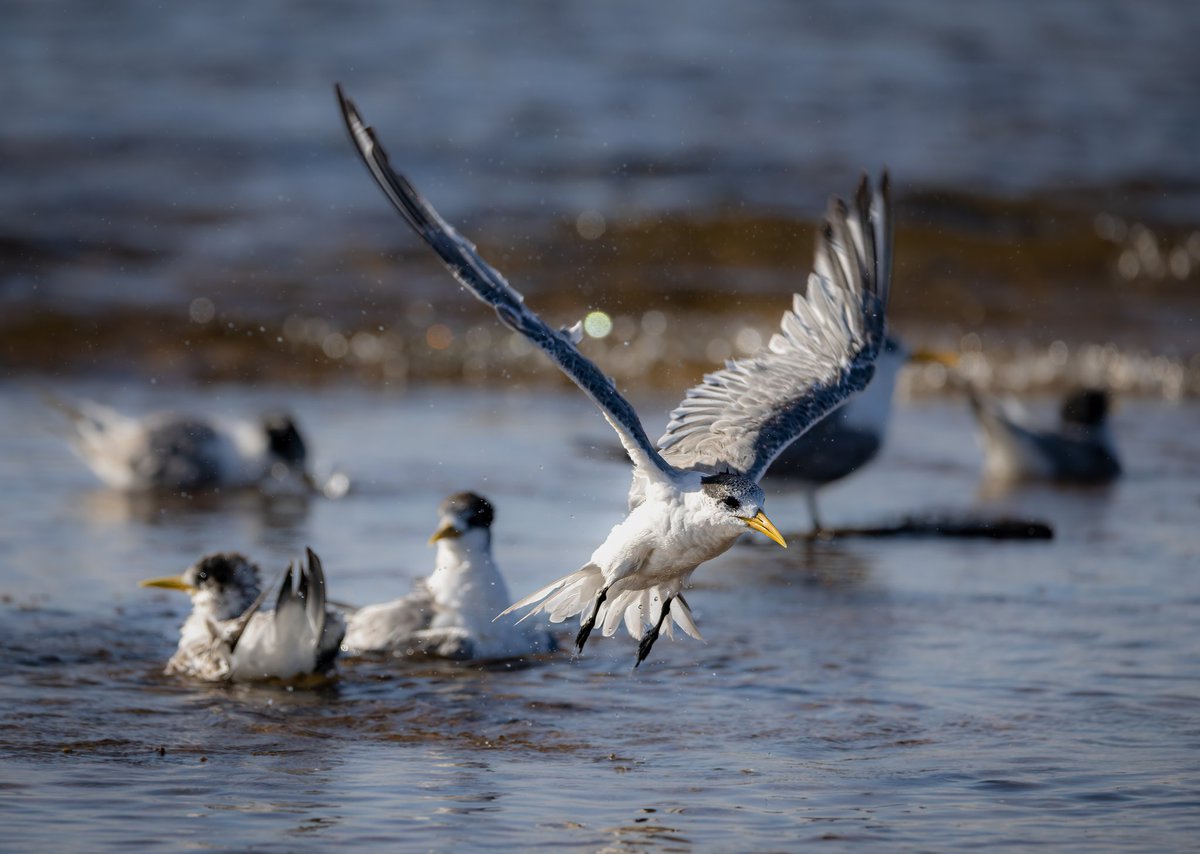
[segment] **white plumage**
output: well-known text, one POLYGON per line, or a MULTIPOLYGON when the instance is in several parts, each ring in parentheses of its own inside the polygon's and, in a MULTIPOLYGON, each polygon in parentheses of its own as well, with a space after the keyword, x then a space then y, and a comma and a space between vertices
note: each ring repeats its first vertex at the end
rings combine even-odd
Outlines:
POLYGON ((597 404, 618 435, 634 466, 629 516, 613 530, 584 567, 525 598, 504 613, 527 605, 555 622, 581 614, 576 644, 581 651, 595 624, 610 633, 623 621, 632 636, 641 638, 637 662, 643 660, 669 619, 689 634, 696 634, 690 610, 679 595, 698 565, 726 551, 747 528, 786 544, 762 511, 764 496, 757 482, 777 455, 792 441, 869 381, 873 362, 883 340, 884 314, 890 280, 891 232, 886 175, 877 194, 864 177, 852 211, 834 199, 818 239, 816 261, 805 296, 797 295, 769 344, 748 359, 732 361, 706 377, 673 412, 667 431, 656 446, 649 440, 635 411, 598 367, 580 353, 570 330, 554 330, 526 307, 522 296, 444 221, 403 175, 394 171, 377 139, 339 88, 339 101, 351 138, 377 183, 406 221, 435 252, 458 281, 494 308, 500 320, 538 346, 597 404))
POLYGON ((180 630, 180 641, 165 670, 168 675, 182 675, 206 681, 258 681, 270 679, 288 680, 329 670, 336 656, 346 627, 340 615, 326 609, 325 577, 319 558, 308 549, 307 566, 289 567, 284 575, 273 612, 260 610, 267 593, 260 590, 259 569, 237 552, 207 555, 179 576, 148 580, 142 586, 182 590, 190 593, 193 608, 180 630))
POLYGON ((541 626, 494 622, 495 615, 511 601, 504 579, 491 553, 491 530, 495 512, 488 500, 472 493, 459 493, 444 500, 439 508, 439 525, 431 540, 438 547, 434 571, 428 578, 416 580, 412 593, 392 601, 363 607, 349 615, 343 649, 348 652, 372 652, 385 651, 397 654, 419 653, 458 660, 504 660, 553 651, 558 647, 554 636, 541 626))

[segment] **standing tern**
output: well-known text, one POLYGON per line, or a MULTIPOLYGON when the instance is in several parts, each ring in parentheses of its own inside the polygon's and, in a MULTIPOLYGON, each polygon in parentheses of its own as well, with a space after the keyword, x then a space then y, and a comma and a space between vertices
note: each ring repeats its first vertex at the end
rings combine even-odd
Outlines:
POLYGON ((219 553, 204 557, 180 575, 143 581, 142 586, 181 590, 189 594, 194 607, 181 628, 179 643, 164 672, 169 675, 182 675, 206 681, 257 681, 271 679, 285 680, 329 670, 336 656, 346 627, 340 615, 326 609, 325 577, 319 558, 311 549, 307 550, 307 566, 287 567, 272 612, 261 611, 268 592, 260 589, 259 568, 239 553, 219 553))
POLYGON ((635 667, 646 658, 661 631, 671 636, 671 620, 690 636, 700 638, 682 591, 696 567, 726 551, 746 529, 761 532, 785 548, 786 542, 762 510, 764 495, 758 482, 770 464, 789 443, 868 382, 883 339, 892 250, 887 175, 875 193, 864 175, 851 212, 840 199, 832 201, 817 241, 814 273, 809 276, 806 295, 794 295, 791 311, 784 313, 780 332, 751 358, 727 362, 724 368, 707 375, 678 406, 657 446, 649 439, 634 409, 599 368, 577 349, 581 328, 554 330, 524 305, 523 297, 440 217, 404 176, 394 171, 374 134, 338 86, 340 107, 352 140, 377 183, 408 224, 433 249, 457 281, 494 308, 501 322, 535 343, 596 403, 617 433, 634 466, 627 514, 583 567, 510 606, 501 616, 526 606, 556 622, 580 614, 576 646, 580 653, 596 624, 610 636, 622 621, 639 644, 635 667))
POLYGON ((969 402, 981 431, 985 453, 984 476, 998 481, 1045 480, 1067 483, 1105 483, 1116 479, 1121 473, 1120 463, 1108 423, 1109 395, 1102 389, 1084 388, 1069 394, 1062 402, 1058 427, 1039 427, 1024 409, 1010 402, 1006 405, 974 389, 969 389, 969 402))
POLYGON ((312 481, 306 470, 307 447, 291 415, 283 412, 270 412, 257 421, 221 420, 199 415, 165 412, 135 418, 89 400, 67 401, 49 396, 49 402, 70 418, 74 429, 72 445, 78 456, 108 487, 129 492, 154 491, 190 491, 258 486, 299 476, 311 487, 312 481))
POLYGON ((876 360, 874 376, 862 392, 852 397, 786 448, 770 467, 766 477, 776 482, 787 481, 799 484, 804 491, 812 524, 811 537, 821 536, 823 530, 818 512, 816 493, 823 487, 846 477, 868 464, 877 456, 885 441, 898 374, 905 364, 936 362, 950 367, 956 360, 955 355, 922 349, 910 351, 894 336, 888 335, 876 360))
POLYGON ((495 615, 511 602, 507 586, 491 554, 491 528, 496 514, 490 502, 477 494, 466 492, 448 496, 439 506, 439 525, 429 541, 437 546, 436 568, 428 578, 415 581, 413 592, 398 599, 361 608, 350 615, 342 649, 348 652, 386 651, 403 654, 421 653, 458 660, 501 660, 553 651, 558 646, 553 635, 541 627, 494 621, 495 615))

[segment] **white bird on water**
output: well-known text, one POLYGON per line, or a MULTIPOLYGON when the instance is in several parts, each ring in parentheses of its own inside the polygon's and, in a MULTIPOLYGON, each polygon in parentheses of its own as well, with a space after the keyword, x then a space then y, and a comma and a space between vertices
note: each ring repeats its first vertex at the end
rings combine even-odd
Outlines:
POLYGON ((553 623, 580 614, 576 646, 580 652, 596 624, 609 636, 622 623, 640 643, 635 667, 647 656, 661 631, 671 636, 671 620, 690 636, 700 638, 682 591, 697 566, 727 551, 745 530, 759 531, 786 548, 785 540, 763 512, 764 495, 758 481, 778 454, 799 435, 868 383, 884 336, 884 320, 891 270, 891 235, 887 175, 875 194, 864 176, 851 211, 838 199, 831 204, 817 242, 814 273, 809 276, 806 296, 795 295, 778 333, 751 358, 728 362, 686 394, 656 446, 649 439, 636 413, 607 376, 577 349, 580 329, 554 330, 526 307, 522 297, 447 224, 406 179, 391 168, 386 154, 339 86, 338 97, 351 138, 376 181, 410 226, 428 243, 458 281, 495 309, 500 321, 542 348, 598 406, 616 431, 634 466, 628 513, 582 568, 525 597, 503 613, 534 605, 526 617, 545 612, 553 623))
POLYGON ((291 415, 283 412, 270 412, 257 421, 214 419, 206 416, 169 412, 133 417, 89 400, 67 401, 48 395, 49 402, 70 417, 74 430, 71 443, 78 456, 110 488, 131 492, 152 491, 190 491, 251 487, 298 477, 311 487, 312 481, 306 470, 307 447, 291 415))
POLYGON ((206 556, 180 575, 143 581, 142 586, 181 590, 190 594, 193 608, 180 630, 180 641, 164 672, 169 675, 182 675, 206 681, 236 681, 287 680, 328 671, 337 654, 346 627, 340 615, 326 609, 326 584, 321 562, 311 548, 307 552, 307 566, 288 567, 279 590, 274 611, 260 610, 268 592, 260 589, 259 568, 239 553, 220 553, 206 556))
POLYGON ((386 651, 403 654, 419 653, 458 660, 502 660, 554 651, 558 645, 553 635, 542 627, 495 622, 495 615, 511 602, 507 586, 491 553, 491 528, 496 514, 490 502, 477 494, 466 492, 448 496, 439 507, 439 525, 429 541, 437 545, 436 568, 428 578, 415 581, 413 592, 393 601, 364 607, 350 614, 342 649, 348 652, 386 651))

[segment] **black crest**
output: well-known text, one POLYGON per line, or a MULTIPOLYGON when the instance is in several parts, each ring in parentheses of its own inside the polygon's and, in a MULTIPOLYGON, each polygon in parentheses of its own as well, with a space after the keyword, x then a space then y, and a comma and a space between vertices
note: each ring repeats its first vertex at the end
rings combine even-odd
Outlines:
POLYGON ((261 424, 266 434, 271 452, 277 458, 290 465, 302 464, 306 458, 307 452, 305 443, 293 419, 289 414, 281 412, 272 412, 263 416, 261 424))
POLYGON ((194 584, 198 587, 224 587, 232 582, 239 567, 251 564, 241 553, 218 553, 203 557, 195 565, 191 573, 194 578, 194 584))
POLYGON ((462 492, 447 497, 439 507, 439 513, 444 516, 454 516, 463 519, 468 527, 490 528, 495 518, 495 512, 491 503, 483 497, 471 492, 462 492))
POLYGON ((1099 389, 1082 389, 1071 394, 1064 400, 1061 410, 1061 419, 1064 424, 1071 424, 1091 427, 1098 426, 1104 422, 1107 417, 1109 405, 1109 396, 1106 391, 1099 389))

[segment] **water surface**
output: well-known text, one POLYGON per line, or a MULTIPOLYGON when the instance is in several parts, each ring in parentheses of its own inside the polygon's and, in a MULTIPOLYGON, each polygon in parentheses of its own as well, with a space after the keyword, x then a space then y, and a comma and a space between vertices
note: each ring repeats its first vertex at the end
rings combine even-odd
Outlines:
MULTIPOLYGON (((203 394, 122 383, 72 383, 63 388, 136 411, 175 404, 245 414, 274 403, 297 409, 321 460, 355 476, 355 490, 343 500, 272 504, 246 499, 164 507, 104 493, 64 447, 34 389, 0 385, 0 475, 11 487, 0 494, 0 770, 5 845, 18 850, 67 846, 287 850, 365 844, 434 848, 628 847, 637 850, 779 850, 818 840, 835 851, 882 845, 946 850, 978 845, 1086 850, 1185 849, 1200 831, 1200 784, 1193 759, 1200 744, 1200 588, 1195 530, 1200 463, 1195 404, 1128 403, 1116 416, 1129 476, 1110 490, 980 494, 977 456, 965 406, 949 401, 899 408, 892 441, 878 465, 828 492, 822 508, 830 521, 860 524, 922 510, 1034 515, 1058 531, 1052 542, 880 540, 736 548, 700 570, 690 600, 706 642, 664 640, 636 674, 631 640, 594 638, 582 659, 563 655, 511 669, 360 660, 340 662, 336 681, 317 690, 204 686, 160 675, 186 608, 183 599, 135 587, 138 579, 179 571, 206 550, 241 548, 274 571, 309 543, 324 557, 333 597, 363 603, 396 595, 431 564, 425 544, 441 494, 477 488, 497 504, 496 550, 516 596, 580 564, 622 512, 625 467, 577 455, 578 443, 611 442, 603 421, 575 394, 419 389, 405 396, 369 390, 217 386, 203 394)), ((771 516, 785 532, 806 528, 802 497, 775 489, 768 497, 771 516)), ((645 400, 644 412, 665 412, 667 400, 645 400)))

